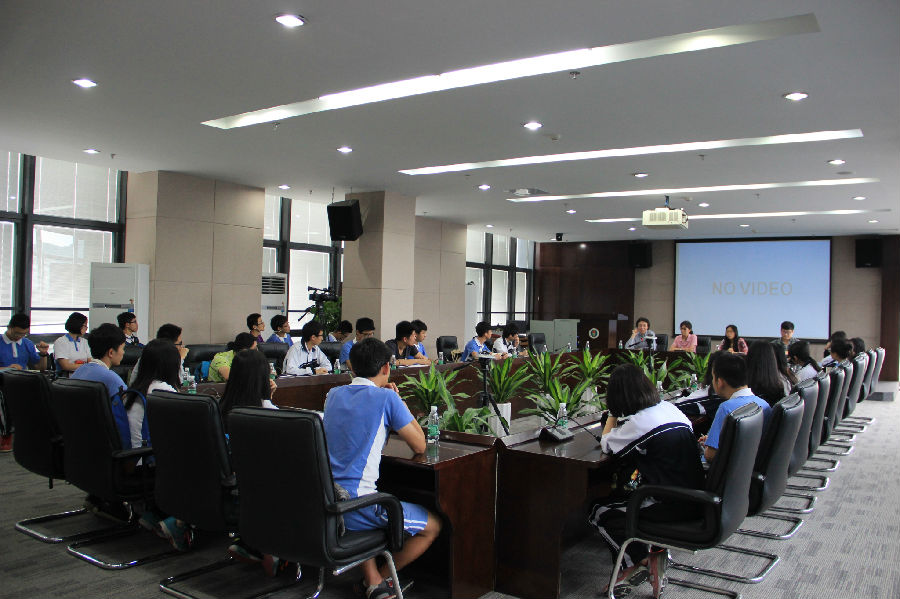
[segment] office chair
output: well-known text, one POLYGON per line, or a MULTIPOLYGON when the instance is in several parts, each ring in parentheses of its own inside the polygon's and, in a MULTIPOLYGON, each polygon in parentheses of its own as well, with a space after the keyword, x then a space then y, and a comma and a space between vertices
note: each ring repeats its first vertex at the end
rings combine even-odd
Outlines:
POLYGON ((285 343, 276 343, 262 343, 257 345, 258 349, 263 352, 268 362, 273 363, 277 374, 281 374, 283 370, 283 365, 285 357, 290 347, 285 343))
MULTIPOLYGON (((799 394, 803 402, 803 416, 792 453, 788 470, 788 476, 794 476, 804 467, 810 454, 810 438, 816 418, 823 418, 824 412, 819 410, 818 400, 820 388, 820 380, 818 376, 802 382, 795 387, 795 393, 799 394)), ((770 511, 796 514, 812 513, 816 500, 816 495, 793 493, 785 491, 783 496, 805 499, 807 503, 805 508, 781 507, 775 506, 769 507, 770 511)), ((824 410, 824 400, 821 408, 824 410)))
POLYGON ((711 349, 711 340, 710 336, 705 335, 697 336, 698 344, 696 350, 697 354, 706 354, 710 353, 711 349))
POLYGON ((436 340, 436 351, 439 353, 443 353, 445 362, 449 362, 453 361, 453 351, 458 349, 457 336, 439 336, 436 340))
POLYGON ((529 348, 529 352, 533 351, 543 353, 548 351, 545 334, 538 332, 533 333, 528 333, 527 338, 529 348))
POLYGON ((119 365, 111 367, 111 370, 120 376, 124 381, 128 381, 130 373, 133 368, 141 356, 143 348, 126 344, 124 348, 124 355, 122 360, 119 365))

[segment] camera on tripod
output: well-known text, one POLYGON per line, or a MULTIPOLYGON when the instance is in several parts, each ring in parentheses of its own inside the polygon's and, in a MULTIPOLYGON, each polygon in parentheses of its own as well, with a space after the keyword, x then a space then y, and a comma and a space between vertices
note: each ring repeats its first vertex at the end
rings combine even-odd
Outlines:
POLYGON ((327 301, 337 301, 338 298, 331 288, 319 288, 308 286, 308 291, 312 291, 309 295, 309 300, 318 304, 327 301))

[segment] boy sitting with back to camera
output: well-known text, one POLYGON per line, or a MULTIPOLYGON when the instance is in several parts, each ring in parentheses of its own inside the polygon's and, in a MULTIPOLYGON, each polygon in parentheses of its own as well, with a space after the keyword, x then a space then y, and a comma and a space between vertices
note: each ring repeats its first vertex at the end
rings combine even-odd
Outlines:
MULTIPOLYGON (((345 489, 354 498, 375 492, 382 450, 392 429, 417 453, 424 453, 426 440, 422 429, 398 394, 396 385, 389 382, 391 352, 382 341, 372 338, 366 338, 352 346, 349 356, 354 375, 351 384, 330 389, 326 398, 323 420, 334 481, 345 489)), ((421 505, 403 502, 404 529, 411 537, 405 540, 402 550, 392 555, 398 571, 420 556, 436 540, 441 528, 441 520, 421 505)), ((395 596, 394 581, 386 579, 389 571, 386 565, 379 570, 373 558, 362 564, 364 577, 361 585, 368 599, 389 599, 395 596)), ((371 506, 343 515, 347 530, 386 529, 388 525, 387 512, 380 506, 371 506)))

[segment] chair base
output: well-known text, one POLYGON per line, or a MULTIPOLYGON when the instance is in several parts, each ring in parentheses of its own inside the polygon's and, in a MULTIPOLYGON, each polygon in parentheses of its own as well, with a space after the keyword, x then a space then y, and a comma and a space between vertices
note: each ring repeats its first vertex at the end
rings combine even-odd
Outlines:
POLYGON ((767 559, 769 562, 760 572, 753 576, 741 576, 729 573, 673 562, 671 567, 681 570, 747 584, 755 584, 761 582, 780 560, 779 556, 769 553, 728 545, 720 544, 714 548, 767 559))
POLYGON ((814 511, 814 507, 817 497, 810 494, 792 493, 786 492, 782 496, 805 499, 807 503, 806 507, 802 508, 798 508, 774 506, 767 510, 781 513, 802 514, 807 514, 814 511))
POLYGON ((859 416, 848 416, 843 420, 848 420, 852 422, 850 424, 860 422, 858 423, 870 424, 875 422, 875 418, 859 416))
POLYGON ((806 491, 823 491, 827 489, 830 483, 829 477, 822 475, 808 474, 800 472, 793 475, 792 477, 807 479, 811 479, 820 481, 819 486, 813 486, 790 484, 786 485, 786 489, 806 491))
POLYGON ((733 599, 741 599, 742 595, 737 592, 698 583, 667 577, 668 584, 673 585, 700 590, 712 594, 716 594, 732 598, 733 599))
POLYGON ((846 456, 853 452, 854 446, 830 441, 819 446, 818 453, 830 456, 846 456), (845 451, 826 451, 826 449, 830 449, 832 448, 843 448, 845 451))
POLYGON ((145 531, 140 526, 132 524, 125 529, 86 540, 73 543, 67 546, 68 553, 97 567, 108 570, 120 570, 142 565, 176 555, 182 554, 182 552, 171 549, 123 562, 108 562, 85 552, 80 548, 95 546, 110 540, 131 536, 145 531))
POLYGON ((794 535, 803 523, 802 519, 794 517, 767 513, 763 513, 753 516, 755 517, 779 520, 782 521, 791 522, 793 525, 789 531, 783 534, 771 533, 749 529, 737 529, 736 533, 745 535, 778 540, 787 540, 794 536, 794 535))
POLYGON ((811 456, 807 458, 807 462, 803 467, 804 469, 817 472, 835 472, 840 464, 840 460, 836 458, 828 458, 811 456), (822 468, 809 465, 809 461, 820 462, 825 462, 831 464, 831 466, 822 468))
POLYGON ((74 541, 90 539, 120 529, 128 524, 122 524, 90 531, 80 532, 65 536, 54 536, 42 533, 32 528, 33 525, 59 520, 87 513, 87 509, 81 508, 79 509, 36 517, 20 521, 15 524, 15 529, 24 534, 45 543, 55 544, 60 543, 69 543, 74 541))
MULTIPOLYGON (((173 585, 241 563, 231 557, 165 579, 159 582, 159 589, 164 593, 180 599, 197 599, 195 596, 183 591, 175 589, 173 585)), ((290 582, 254 595, 249 599, 259 599, 297 584, 301 581, 301 567, 298 563, 295 579, 290 582)), ((320 571, 320 585, 314 596, 318 596, 324 584, 323 571, 320 571)))

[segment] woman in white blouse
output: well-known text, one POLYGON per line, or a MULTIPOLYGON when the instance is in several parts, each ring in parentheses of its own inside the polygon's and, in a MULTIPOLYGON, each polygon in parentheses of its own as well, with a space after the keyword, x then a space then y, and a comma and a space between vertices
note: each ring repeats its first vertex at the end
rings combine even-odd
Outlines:
POLYGON ((502 330, 501 336, 496 339, 493 344, 493 353, 506 354, 515 358, 519 350, 519 332, 517 326, 513 323, 507 323, 502 330))
POLYGON ((87 330, 88 319, 83 313, 74 312, 69 315, 64 326, 67 333, 54 341, 54 356, 58 372, 68 374, 91 360, 90 350, 87 342, 83 337, 87 330))

